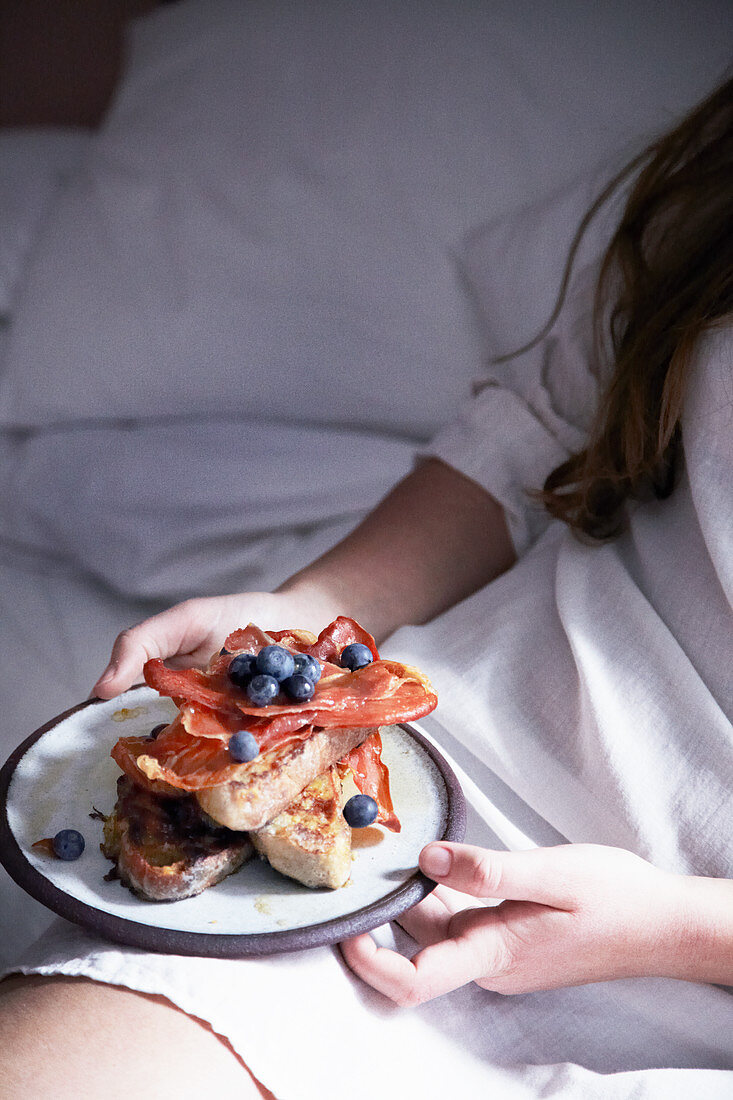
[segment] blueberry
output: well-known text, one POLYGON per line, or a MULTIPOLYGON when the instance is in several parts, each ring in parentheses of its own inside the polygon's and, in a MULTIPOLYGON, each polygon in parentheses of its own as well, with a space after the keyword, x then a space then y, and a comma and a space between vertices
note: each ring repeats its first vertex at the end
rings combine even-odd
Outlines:
POLYGON ((53 838, 52 844, 55 855, 60 859, 67 861, 72 861, 78 859, 84 851, 85 846, 85 842, 81 833, 74 829, 67 828, 59 831, 53 838))
POLYGON ((228 675, 231 682, 236 686, 243 689, 245 688, 256 671, 256 656, 250 653, 242 653, 233 657, 228 666, 228 675))
POLYGON ((376 801, 368 795, 359 794, 350 798, 346 803, 343 810, 343 816, 351 828, 361 828, 369 826, 376 820, 378 809, 376 801))
POLYGON ((290 698, 297 702, 303 702, 312 698, 315 691, 315 685, 311 679, 302 673, 297 672, 282 682, 282 688, 290 698))
POLYGON ((230 739, 228 747, 229 752, 233 759, 239 762, 248 762, 254 759, 259 753, 259 744, 251 732, 247 730, 241 730, 234 734, 230 739))
POLYGON ((373 660, 373 656, 369 647, 362 643, 351 643, 342 650, 340 657, 340 666, 355 671, 369 665, 373 660))
POLYGON ((261 707, 266 706, 274 700, 278 694, 279 690, 279 686, 278 682, 274 677, 264 674, 255 674, 246 686, 246 693, 251 703, 255 706, 261 707))
POLYGON ((308 654, 296 654, 294 658, 295 672, 308 677, 314 685, 320 679, 322 672, 322 667, 319 661, 315 658, 308 654))
POLYGON ((160 723, 154 727, 150 732, 149 736, 151 740, 155 740, 167 727, 167 723, 160 723))
POLYGON ((277 645, 267 645, 258 654, 256 660, 258 672, 271 677, 280 682, 286 679, 293 674, 295 668, 293 655, 284 647, 277 645))

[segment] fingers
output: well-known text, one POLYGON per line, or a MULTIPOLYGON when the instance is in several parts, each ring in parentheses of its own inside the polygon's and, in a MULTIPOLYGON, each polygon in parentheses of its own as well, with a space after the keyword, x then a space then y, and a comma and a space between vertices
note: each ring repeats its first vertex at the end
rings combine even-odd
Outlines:
POLYGON ((473 901, 464 894, 444 886, 439 886, 422 901, 399 917, 397 923, 419 944, 424 947, 448 937, 451 919, 457 912, 472 906, 473 901))
POLYGON ((378 947, 368 933, 342 943, 341 950, 347 964, 360 978, 394 1002, 404 1007, 413 1007, 506 967, 506 954, 499 924, 495 920, 491 909, 482 908, 464 911, 454 916, 451 925, 452 937, 428 946, 409 959, 387 948, 378 947))
POLYGON ((539 848, 516 852, 494 851, 465 844, 431 843, 422 850, 419 860, 420 869, 430 878, 474 897, 532 901, 559 908, 571 908, 574 901, 574 894, 562 854, 568 850, 565 846, 554 848, 539 848))
POLYGON ((148 619, 122 632, 115 641, 109 663, 93 687, 92 692, 102 698, 111 698, 127 689, 141 678, 143 666, 147 660, 153 657, 167 657, 184 652, 190 652, 200 645, 208 633, 207 628, 198 621, 191 601, 187 601, 148 619))

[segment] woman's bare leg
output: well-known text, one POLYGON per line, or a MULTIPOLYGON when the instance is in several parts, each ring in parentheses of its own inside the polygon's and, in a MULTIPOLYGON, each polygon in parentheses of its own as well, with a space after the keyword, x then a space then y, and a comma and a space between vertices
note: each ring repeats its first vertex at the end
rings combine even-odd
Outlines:
POLYGON ((206 1024, 183 1013, 164 998, 78 978, 13 976, 0 984, 0 1100, 35 1100, 45 1096, 60 1100, 76 1100, 98 1096, 110 1100, 127 1100, 131 1097, 178 1100, 209 1095, 256 1100, 275 1100, 271 1093, 258 1084, 233 1049, 206 1024))

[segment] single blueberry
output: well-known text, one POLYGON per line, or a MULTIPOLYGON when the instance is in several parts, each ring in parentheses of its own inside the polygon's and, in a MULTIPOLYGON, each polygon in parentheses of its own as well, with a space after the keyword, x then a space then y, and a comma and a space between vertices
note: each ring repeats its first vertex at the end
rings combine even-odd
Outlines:
POLYGON ((256 658, 258 672, 271 677, 280 682, 292 675, 295 668, 293 655, 284 647, 277 645, 269 645, 261 649, 256 658))
POLYGON ((255 674, 249 682, 246 688, 246 693, 250 701, 254 706, 261 707, 266 706, 274 700, 278 694, 279 690, 279 683, 274 677, 264 674, 255 674))
POLYGON ((251 678, 256 673, 256 658, 254 654, 248 653, 242 653, 233 657, 228 666, 228 675, 231 682, 236 686, 240 688, 245 689, 251 678))
POLYGON ((340 666, 355 671, 372 663, 373 657, 371 650, 365 644, 356 642, 348 645, 342 650, 340 657, 340 666))
POLYGON ((311 679, 302 673, 296 672, 291 676, 284 680, 281 686, 288 696, 296 702, 303 702, 312 698, 315 692, 315 685, 311 679))
POLYGON ((53 837, 52 844, 55 855, 60 859, 67 861, 72 861, 78 859, 84 851, 85 846, 85 842, 81 833, 74 829, 67 828, 61 830, 53 837))
POLYGON ((361 828, 369 826, 376 820, 378 809, 376 801, 368 795, 359 794, 351 797, 346 803, 343 810, 343 816, 351 828, 361 828))
POLYGON ((295 673, 299 673, 309 678, 315 684, 320 679, 322 672, 322 666, 318 660, 309 654, 295 654, 294 659, 295 673))
POLYGON ((251 732, 247 730, 241 730, 234 734, 230 739, 228 747, 229 753, 233 759, 239 762, 248 762, 256 758, 259 753, 259 744, 251 732))
POLYGON ((150 734, 148 735, 151 740, 155 740, 167 727, 167 723, 160 723, 151 729, 150 734))

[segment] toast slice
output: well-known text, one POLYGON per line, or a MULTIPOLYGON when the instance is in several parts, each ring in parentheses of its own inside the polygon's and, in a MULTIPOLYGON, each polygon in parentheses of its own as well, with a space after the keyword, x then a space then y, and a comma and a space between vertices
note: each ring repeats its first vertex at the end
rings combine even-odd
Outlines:
POLYGON ((117 782, 117 800, 113 813, 105 819, 102 853, 116 864, 117 876, 135 893, 149 901, 175 901, 198 894, 234 872, 254 854, 252 844, 247 834, 235 833, 208 820, 193 796, 164 797, 144 789, 122 775, 117 782))
POLYGON ((310 887, 339 888, 348 881, 351 871, 351 830, 342 815, 342 784, 337 767, 333 766, 308 785, 286 809, 265 826, 251 834, 255 848, 277 871, 310 887))
POLYGON ((294 742, 263 752, 250 763, 242 764, 236 780, 198 791, 196 796, 201 807, 215 822, 237 831, 257 831, 270 822, 285 810, 311 782, 324 773, 376 731, 376 727, 339 727, 317 731, 306 740, 294 742))
POLYGON ((167 797, 142 788, 125 775, 118 780, 118 797, 113 813, 105 819, 102 853, 115 863, 116 877, 145 901, 173 901, 196 895, 231 874, 257 851, 279 872, 307 886, 337 888, 348 882, 351 870, 351 831, 342 815, 342 783, 335 765, 308 785, 290 805, 270 823, 252 834, 234 832, 209 820, 193 796, 167 797))

